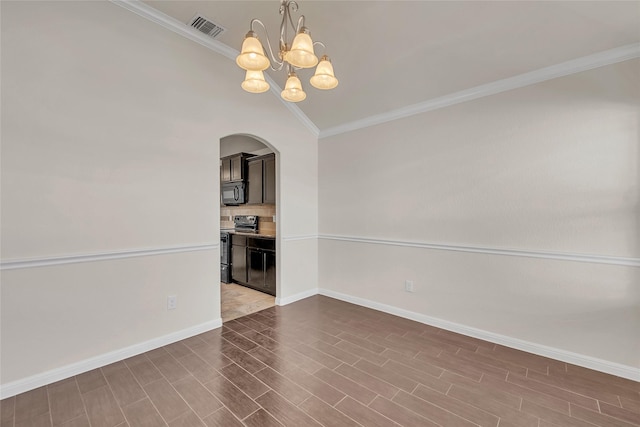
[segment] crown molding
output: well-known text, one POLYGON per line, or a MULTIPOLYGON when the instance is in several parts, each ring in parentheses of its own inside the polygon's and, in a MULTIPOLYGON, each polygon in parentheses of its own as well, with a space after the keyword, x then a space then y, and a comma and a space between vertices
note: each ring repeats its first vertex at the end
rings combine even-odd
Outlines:
POLYGON ((394 246, 461 252, 487 254, 493 255, 510 256, 547 259, 588 263, 617 265, 633 267, 640 267, 640 258, 597 255, 587 254, 571 253, 544 251, 535 251, 478 246, 460 245, 440 244, 425 242, 418 242, 394 240, 387 240, 352 236, 330 235, 319 235, 319 239, 324 240, 344 241, 354 243, 375 244, 379 245, 394 246))
MULTIPOLYGON (((201 45, 225 57, 234 61, 239 52, 235 49, 210 37, 203 34, 184 23, 173 18, 157 10, 138 0, 109 0, 113 3, 169 30, 201 45)), ((265 80, 270 84, 270 92, 274 94, 293 115, 315 136, 319 136, 320 132, 318 128, 302 111, 297 105, 286 101, 281 98, 280 94, 282 90, 274 80, 267 74, 265 74, 265 80)))
MULTIPOLYGON (((284 105, 306 128, 320 139, 400 119, 446 107, 553 79, 640 57, 640 43, 634 43, 583 57, 471 88, 380 114, 321 130, 307 117, 297 105, 284 101, 280 96, 281 88, 265 73, 265 78, 270 85, 270 90, 284 105)), ((234 61, 239 52, 232 48, 203 34, 183 23, 158 11, 139 0, 109 0, 113 3, 166 28, 234 61)))
POLYGON ((640 57, 640 43, 634 43, 561 63, 522 74, 478 86, 387 112, 322 130, 319 135, 320 139, 376 125, 442 108, 538 83, 604 66, 640 57))

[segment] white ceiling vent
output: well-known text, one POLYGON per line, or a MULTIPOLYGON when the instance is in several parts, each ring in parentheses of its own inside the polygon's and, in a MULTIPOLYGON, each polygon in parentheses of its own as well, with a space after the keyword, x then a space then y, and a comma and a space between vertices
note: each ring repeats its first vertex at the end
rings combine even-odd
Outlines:
POLYGON ((192 19, 189 24, 192 27, 209 36, 213 38, 217 37, 226 31, 226 29, 220 25, 197 13, 192 19))

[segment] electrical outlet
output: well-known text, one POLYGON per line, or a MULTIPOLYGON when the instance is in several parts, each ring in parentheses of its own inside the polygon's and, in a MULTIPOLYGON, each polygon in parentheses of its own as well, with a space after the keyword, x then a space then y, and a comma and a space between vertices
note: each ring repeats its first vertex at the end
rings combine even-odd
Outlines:
POLYGON ((177 308, 177 296, 173 295, 171 295, 167 297, 167 308, 168 310, 172 310, 177 308))
POLYGON ((414 286, 414 282, 409 280, 406 280, 405 283, 405 292, 415 292, 414 286))

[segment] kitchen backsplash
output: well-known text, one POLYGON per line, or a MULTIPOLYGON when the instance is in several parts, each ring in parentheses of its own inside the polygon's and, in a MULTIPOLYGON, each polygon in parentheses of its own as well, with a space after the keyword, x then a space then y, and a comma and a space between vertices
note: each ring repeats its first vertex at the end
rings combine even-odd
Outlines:
POLYGON ((274 221, 274 217, 276 214, 276 205, 242 205, 240 206, 222 206, 220 209, 220 228, 234 228, 233 216, 238 215, 254 215, 259 217, 258 227, 261 234, 276 234, 276 224, 274 221))

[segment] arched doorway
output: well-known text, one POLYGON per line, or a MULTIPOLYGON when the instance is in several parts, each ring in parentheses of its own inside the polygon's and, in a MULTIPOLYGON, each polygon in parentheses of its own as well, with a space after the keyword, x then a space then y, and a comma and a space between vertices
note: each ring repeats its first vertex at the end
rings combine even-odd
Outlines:
POLYGON ((252 135, 240 134, 232 134, 220 139, 221 178, 221 193, 227 194, 226 190, 233 189, 234 198, 241 192, 243 196, 240 200, 222 196, 220 200, 221 261, 221 278, 220 289, 221 317, 224 322, 274 306, 279 283, 277 244, 278 180, 278 153, 270 144, 252 135), (238 227, 247 226, 248 230, 238 227))

